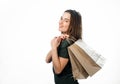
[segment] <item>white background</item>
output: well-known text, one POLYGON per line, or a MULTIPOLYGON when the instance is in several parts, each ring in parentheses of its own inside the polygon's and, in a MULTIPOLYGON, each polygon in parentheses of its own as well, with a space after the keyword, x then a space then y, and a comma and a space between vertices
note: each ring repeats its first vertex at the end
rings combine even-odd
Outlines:
POLYGON ((45 62, 45 58, 47 53, 50 49, 50 41, 54 36, 59 35, 58 26, 58 22, 60 17, 66 9, 74 9, 80 12, 82 16, 83 26, 83 40, 93 48, 100 53, 107 59, 105 64, 103 68, 92 77, 90 77, 86 80, 79 80, 79 84, 120 84, 120 64, 119 66, 120 62, 119 58, 120 54, 119 52, 120 50, 120 44, 119 46, 120 40, 119 34, 120 32, 119 30, 120 26, 120 1, 118 0, 42 0, 0 0, 0 84, 54 84, 52 68, 52 64, 46 64, 45 62))

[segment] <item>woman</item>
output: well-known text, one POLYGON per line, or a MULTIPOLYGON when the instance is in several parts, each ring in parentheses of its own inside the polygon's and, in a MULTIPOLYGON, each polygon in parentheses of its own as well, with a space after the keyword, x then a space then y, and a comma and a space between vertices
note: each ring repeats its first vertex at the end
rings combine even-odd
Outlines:
POLYGON ((82 39, 82 24, 81 17, 80 13, 75 10, 73 10, 69 9, 71 10, 66 10, 61 17, 60 21, 59 22, 59 30, 61 33, 61 35, 52 39, 51 42, 51 49, 49 53, 47 54, 46 58, 46 62, 49 63, 52 61, 53 66, 53 70, 54 76, 55 84, 79 84, 78 81, 73 78, 71 65, 69 56, 67 48, 69 46, 75 41, 79 39, 82 39))

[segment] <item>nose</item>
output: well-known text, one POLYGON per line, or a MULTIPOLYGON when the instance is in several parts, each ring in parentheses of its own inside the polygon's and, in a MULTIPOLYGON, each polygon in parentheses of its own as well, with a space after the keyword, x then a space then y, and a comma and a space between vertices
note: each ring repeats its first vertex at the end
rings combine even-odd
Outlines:
POLYGON ((59 24, 62 24, 63 22, 63 20, 59 20, 59 24))

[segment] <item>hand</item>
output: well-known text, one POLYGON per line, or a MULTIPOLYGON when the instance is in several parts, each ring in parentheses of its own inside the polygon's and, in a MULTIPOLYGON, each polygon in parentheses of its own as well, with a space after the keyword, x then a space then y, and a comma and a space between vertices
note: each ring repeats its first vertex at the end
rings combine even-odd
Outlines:
POLYGON ((61 39, 65 39, 69 37, 69 35, 65 34, 61 34, 60 38, 61 36, 61 39))
POLYGON ((60 35, 59 37, 57 37, 53 38, 51 42, 51 47, 54 49, 58 49, 56 48, 60 45, 61 39, 60 35))

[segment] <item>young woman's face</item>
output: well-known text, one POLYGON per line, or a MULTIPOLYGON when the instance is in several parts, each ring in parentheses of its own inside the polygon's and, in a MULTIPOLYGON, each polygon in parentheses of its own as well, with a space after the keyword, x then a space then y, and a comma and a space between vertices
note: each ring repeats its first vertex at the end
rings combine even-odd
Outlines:
POLYGON ((70 17, 71 17, 70 13, 66 12, 61 16, 61 18, 59 22, 59 31, 63 32, 61 33, 66 33, 69 27, 70 23, 70 17))

